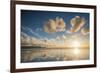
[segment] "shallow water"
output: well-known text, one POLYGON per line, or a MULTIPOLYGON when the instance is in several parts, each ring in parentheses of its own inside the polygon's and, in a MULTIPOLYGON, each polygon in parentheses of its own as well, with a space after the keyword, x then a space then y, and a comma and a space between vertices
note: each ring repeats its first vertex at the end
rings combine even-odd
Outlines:
POLYGON ((32 48, 21 48, 21 61, 22 63, 29 62, 45 62, 50 61, 48 62, 53 61, 65 61, 80 60, 85 60, 89 59, 89 48, 34 48, 30 47, 32 48))

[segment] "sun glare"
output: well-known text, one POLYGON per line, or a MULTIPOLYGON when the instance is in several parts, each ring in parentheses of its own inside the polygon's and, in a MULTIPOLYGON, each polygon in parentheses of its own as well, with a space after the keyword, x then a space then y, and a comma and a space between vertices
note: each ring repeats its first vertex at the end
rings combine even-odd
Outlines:
POLYGON ((73 52, 75 55, 79 55, 80 51, 79 48, 75 48, 73 51, 73 52))

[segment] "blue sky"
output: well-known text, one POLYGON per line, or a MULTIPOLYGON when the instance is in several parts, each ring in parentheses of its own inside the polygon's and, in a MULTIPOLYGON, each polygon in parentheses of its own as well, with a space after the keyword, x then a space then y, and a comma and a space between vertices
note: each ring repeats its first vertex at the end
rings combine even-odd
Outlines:
MULTIPOLYGON (((66 26, 66 30, 68 30, 72 27, 70 23, 70 20, 76 16, 80 16, 80 17, 85 19, 86 21, 86 25, 85 23, 84 27, 89 28, 89 13, 85 13, 73 12, 62 12, 48 11, 42 11, 28 10, 21 10, 21 32, 23 32, 32 37, 41 38, 54 38, 58 36, 60 36, 64 34, 69 35, 73 35, 65 32, 56 32, 52 34, 49 34, 43 31, 43 27, 44 23, 50 19, 55 19, 56 17, 63 18, 64 21, 67 27, 66 26)), ((77 33, 72 33, 74 34, 81 33, 79 32, 75 32, 77 33)))

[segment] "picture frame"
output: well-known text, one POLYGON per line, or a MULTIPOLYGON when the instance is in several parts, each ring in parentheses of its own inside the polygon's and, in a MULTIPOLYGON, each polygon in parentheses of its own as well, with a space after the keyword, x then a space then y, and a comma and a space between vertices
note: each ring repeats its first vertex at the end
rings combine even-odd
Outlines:
POLYGON ((68 69, 83 68, 87 68, 96 67, 96 6, 92 5, 82 5, 72 4, 52 3, 41 2, 25 1, 11 1, 11 46, 11 65, 10 69, 11 73, 16 72, 21 72, 36 71, 51 70, 68 69), (81 44, 84 40, 85 44, 81 44), (82 49, 74 49, 77 48, 77 47, 82 49), (57 19, 59 23, 56 23, 57 19), (79 42, 77 42, 73 40, 77 40, 79 42), (34 35, 35 38, 33 38, 33 33, 34 35), (66 50, 65 48, 69 48, 69 49, 66 50), (30 45, 30 42, 34 42, 32 43, 30 45), (32 32, 35 31, 35 30, 38 32, 32 32), (70 48, 74 48, 73 50, 71 49, 70 48), (30 38, 31 35, 32 38, 30 38), (85 46, 85 47, 82 46, 86 45, 85 46), (43 23, 38 23, 41 22, 43 23), (79 55, 81 56, 76 56, 79 55), (46 24, 45 22, 46 20, 46 24), (51 39, 52 37, 52 41, 51 39), (33 49, 34 47, 34 51, 33 49), (46 48, 46 52, 45 50, 46 48), (41 56, 42 54, 42 58, 41 56))

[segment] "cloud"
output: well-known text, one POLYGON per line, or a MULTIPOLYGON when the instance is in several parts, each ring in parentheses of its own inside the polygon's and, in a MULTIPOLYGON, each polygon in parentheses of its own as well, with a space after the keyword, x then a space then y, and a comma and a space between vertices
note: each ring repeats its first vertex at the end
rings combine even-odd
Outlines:
POLYGON ((82 27, 85 25, 86 21, 85 19, 80 17, 81 16, 76 16, 70 20, 70 23, 72 27, 71 28, 68 32, 73 33, 79 31, 81 28, 82 27))
POLYGON ((31 34, 36 36, 37 37, 31 36, 27 34, 22 31, 21 34, 21 45, 27 45, 25 46, 29 45, 33 45, 36 44, 40 42, 36 37, 40 38, 40 35, 35 32, 30 28, 28 27, 23 27, 22 25, 22 30, 27 31, 25 32, 30 32, 31 34))
MULTIPOLYGON (((33 36, 34 35, 39 38, 41 38, 41 36, 30 28, 28 27, 23 27, 22 25, 22 29, 28 31, 26 32, 30 32, 33 36)), ((41 28, 37 29, 40 30, 40 29, 41 28)))
MULTIPOLYGON (((47 46, 45 47, 52 46, 57 46, 57 44, 61 45, 59 44, 60 42, 59 41, 63 40, 62 41, 66 39, 66 36, 65 35, 59 36, 57 36, 57 37, 53 39, 49 39, 45 37, 45 38, 42 39, 41 37, 40 39, 33 36, 29 36, 29 35, 23 32, 21 32, 21 45, 24 46, 37 46, 35 45, 42 46, 47 46)), ((34 34, 34 32, 29 28, 24 28, 26 29, 30 32, 34 34)))
POLYGON ((58 40, 62 41, 67 39, 65 35, 60 35, 62 36, 58 36, 57 35, 56 40, 58 40))
POLYGON ((30 38, 26 33, 22 32, 21 33, 21 45, 29 45, 30 43, 30 38))
POLYGON ((31 37, 25 33, 23 32, 21 32, 21 46, 43 46, 50 45, 48 46, 53 45, 54 45, 56 41, 54 40, 56 39, 50 39, 46 38, 42 39, 38 39, 32 36, 33 37, 31 37))
MULTIPOLYGON (((54 39, 49 39, 45 37, 46 38, 37 38, 33 36, 29 36, 29 35, 23 32, 21 32, 21 45, 25 46, 32 45, 30 46, 35 45, 45 46, 48 45, 54 45, 54 44, 58 42, 54 39)), ((31 33, 34 34, 39 37, 39 36, 41 36, 36 33, 31 29, 27 27, 23 27, 24 29, 25 30, 26 30, 31 33)))
POLYGON ((89 28, 82 28, 81 31, 82 34, 85 35, 89 34, 89 28))
POLYGON ((29 46, 41 44, 43 42, 41 40, 34 37, 30 37, 30 36, 23 32, 21 32, 21 45, 23 46, 27 46, 31 45, 29 46))
POLYGON ((44 25, 44 31, 48 33, 60 32, 65 31, 65 27, 66 27, 64 20, 61 18, 56 17, 58 18, 54 19, 49 19, 44 25))
POLYGON ((42 29, 41 28, 37 28, 36 31, 42 31, 42 29))
POLYGON ((66 36, 64 35, 61 37, 64 39, 66 39, 66 36))

